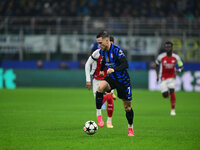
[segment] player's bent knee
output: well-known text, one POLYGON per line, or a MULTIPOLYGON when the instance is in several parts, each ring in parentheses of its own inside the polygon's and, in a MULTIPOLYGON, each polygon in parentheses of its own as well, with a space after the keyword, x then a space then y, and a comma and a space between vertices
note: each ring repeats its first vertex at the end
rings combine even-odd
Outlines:
POLYGON ((103 91, 102 86, 99 85, 97 89, 97 91, 103 93, 103 91))
POLYGON ((97 92, 102 92, 103 93, 107 91, 108 87, 108 83, 106 81, 102 80, 99 84, 97 90, 99 91, 97 92))
POLYGON ((131 110, 131 105, 124 105, 125 111, 128 112, 131 110))
POLYGON ((100 92, 103 93, 104 89, 104 83, 101 81, 99 84, 97 89, 99 93, 100 92))
POLYGON ((125 107, 125 111, 127 112, 131 111, 131 107, 130 106, 126 106, 128 107, 125 107))
POLYGON ((124 107, 126 112, 129 112, 130 111, 132 107, 131 106, 131 101, 126 101, 128 100, 123 99, 124 107))

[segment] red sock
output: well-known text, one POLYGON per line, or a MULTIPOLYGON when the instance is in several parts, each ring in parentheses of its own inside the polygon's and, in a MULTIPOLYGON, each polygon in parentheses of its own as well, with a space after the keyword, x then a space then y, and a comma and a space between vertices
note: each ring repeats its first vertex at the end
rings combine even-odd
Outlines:
POLYGON ((108 117, 112 117, 114 108, 114 104, 112 94, 108 94, 106 95, 107 99, 107 113, 108 117))
POLYGON ((175 93, 170 93, 170 94, 171 108, 174 109, 175 109, 175 105, 176 99, 175 93))

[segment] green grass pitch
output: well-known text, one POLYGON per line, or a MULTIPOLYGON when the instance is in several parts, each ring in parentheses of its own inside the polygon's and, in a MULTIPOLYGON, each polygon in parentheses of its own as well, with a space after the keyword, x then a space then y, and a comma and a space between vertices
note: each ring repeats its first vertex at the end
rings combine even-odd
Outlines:
MULTIPOLYGON (((116 99, 114 108, 113 121, 114 129, 107 129, 105 126, 97 131, 97 133, 91 136, 83 132, 84 123, 89 120, 94 120, 96 123, 96 115, 95 102, 91 91, 84 89, 67 89, 36 88, 20 89, 13 90, 0 90, 0 150, 85 150, 113 150, 172 150, 200 150, 200 93, 177 92, 176 95, 177 98, 176 109, 177 116, 170 116, 170 100, 162 98, 160 92, 151 92, 147 90, 133 90, 133 106, 135 114, 134 123, 135 137, 127 137, 127 122, 122 102, 120 99, 116 99)), ((104 122, 107 118, 106 111, 103 109, 104 122)))

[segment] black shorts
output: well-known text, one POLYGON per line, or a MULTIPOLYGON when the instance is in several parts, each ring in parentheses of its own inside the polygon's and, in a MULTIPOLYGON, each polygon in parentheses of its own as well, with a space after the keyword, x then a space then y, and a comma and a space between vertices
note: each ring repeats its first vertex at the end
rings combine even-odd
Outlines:
POLYGON ((133 100, 132 99, 132 88, 130 83, 130 86, 126 86, 126 85, 118 81, 113 79, 109 76, 107 76, 103 79, 108 82, 111 88, 112 89, 110 90, 115 89, 117 90, 117 94, 120 99, 125 99, 129 101, 133 100))

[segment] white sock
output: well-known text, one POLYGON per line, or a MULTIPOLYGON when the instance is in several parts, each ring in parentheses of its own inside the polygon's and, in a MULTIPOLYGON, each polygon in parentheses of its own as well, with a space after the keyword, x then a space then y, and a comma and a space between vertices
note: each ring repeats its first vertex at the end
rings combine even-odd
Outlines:
POLYGON ((132 128, 133 130, 133 123, 132 125, 128 124, 128 128, 132 128))
POLYGON ((96 109, 97 116, 101 115, 101 109, 96 109))
POLYGON ((107 120, 107 122, 112 122, 112 117, 108 117, 107 120))

